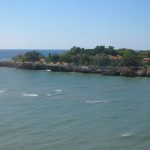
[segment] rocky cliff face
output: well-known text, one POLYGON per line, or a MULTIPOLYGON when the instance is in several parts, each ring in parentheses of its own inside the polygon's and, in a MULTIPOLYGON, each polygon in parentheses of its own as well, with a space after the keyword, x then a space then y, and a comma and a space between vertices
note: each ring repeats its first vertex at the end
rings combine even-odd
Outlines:
POLYGON ((7 62, 0 62, 0 67, 8 67, 20 69, 37 70, 47 70, 47 69, 52 71, 59 72, 75 72, 88 73, 92 73, 104 75, 117 76, 135 77, 150 77, 150 67, 146 68, 142 67, 103 67, 85 66, 78 66, 68 65, 54 64, 50 64, 34 63, 36 64, 31 63, 7 62))

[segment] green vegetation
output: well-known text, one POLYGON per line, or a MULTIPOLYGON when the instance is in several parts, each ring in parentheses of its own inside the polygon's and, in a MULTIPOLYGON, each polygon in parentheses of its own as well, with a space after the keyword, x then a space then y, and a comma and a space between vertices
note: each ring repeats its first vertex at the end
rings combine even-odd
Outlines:
POLYGON ((63 64, 65 63, 80 66, 80 65, 91 66, 97 66, 101 67, 106 66, 112 66, 116 67, 123 66, 149 66, 150 64, 150 52, 149 50, 145 51, 137 51, 130 49, 122 48, 124 49, 116 49, 112 46, 107 47, 103 46, 97 46, 93 49, 86 49, 73 46, 70 50, 65 53, 61 54, 50 54, 47 56, 42 56, 39 52, 33 51, 28 52, 23 55, 16 56, 13 60, 21 62, 31 62, 33 63, 44 59, 44 62, 50 63, 49 62, 55 63, 59 63, 63 64))
POLYGON ((36 51, 30 51, 28 52, 27 52, 23 55, 19 55, 13 58, 13 60, 18 61, 24 62, 27 61, 34 63, 34 62, 39 61, 42 55, 38 52, 36 51))

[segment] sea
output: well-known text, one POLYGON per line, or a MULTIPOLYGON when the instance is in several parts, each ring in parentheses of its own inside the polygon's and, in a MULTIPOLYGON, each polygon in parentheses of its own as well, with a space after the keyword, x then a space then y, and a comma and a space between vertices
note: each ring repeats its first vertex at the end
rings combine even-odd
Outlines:
POLYGON ((140 77, 135 77, 135 78, 104 76, 92 74, 73 73, 53 72, 45 70, 41 71, 25 70, 9 68, 0 68, 0 150, 149 150, 150 148, 150 78, 140 77))

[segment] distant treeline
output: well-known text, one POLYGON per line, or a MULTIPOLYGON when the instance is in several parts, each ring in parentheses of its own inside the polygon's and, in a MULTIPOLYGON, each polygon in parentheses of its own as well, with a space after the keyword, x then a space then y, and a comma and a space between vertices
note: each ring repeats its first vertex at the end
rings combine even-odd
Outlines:
POLYGON ((124 48, 120 49, 116 49, 112 46, 107 46, 109 47, 103 46, 97 46, 93 49, 87 49, 73 46, 68 52, 57 54, 51 54, 51 52, 48 56, 44 56, 40 53, 36 51, 31 51, 27 52, 23 55, 19 55, 13 58, 14 61, 25 62, 34 62, 38 61, 50 63, 49 62, 55 63, 59 63, 63 64, 65 63, 75 65, 80 65, 91 66, 89 65, 96 66, 116 66, 114 67, 121 66, 149 66, 150 64, 150 50, 145 50, 147 51, 141 50, 142 51, 137 51, 130 49, 124 48))

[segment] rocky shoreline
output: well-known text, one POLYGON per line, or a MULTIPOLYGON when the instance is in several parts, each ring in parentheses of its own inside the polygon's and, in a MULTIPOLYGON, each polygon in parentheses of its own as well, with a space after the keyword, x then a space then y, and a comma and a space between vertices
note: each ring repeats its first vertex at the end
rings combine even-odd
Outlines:
POLYGON ((4 61, 6 62, 0 62, 0 67, 7 67, 20 69, 35 70, 50 70, 56 72, 73 72, 88 73, 99 74, 103 75, 116 76, 136 77, 150 77, 150 67, 145 68, 143 67, 103 67, 85 66, 77 66, 66 64, 52 64, 34 63, 36 64, 30 63, 26 63, 7 61, 9 62, 4 61))

